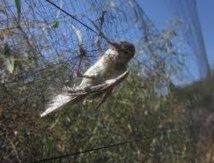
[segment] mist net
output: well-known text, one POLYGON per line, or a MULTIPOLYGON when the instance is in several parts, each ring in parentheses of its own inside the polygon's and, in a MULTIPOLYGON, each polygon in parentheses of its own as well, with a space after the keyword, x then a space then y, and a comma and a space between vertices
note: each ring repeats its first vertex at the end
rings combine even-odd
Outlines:
POLYGON ((202 87, 199 81, 210 77, 211 72, 206 51, 202 28, 200 23, 198 5, 196 0, 21 0, 0 0, 0 136, 0 150, 2 162, 40 162, 52 160, 59 162, 171 162, 204 162, 200 159, 213 161, 212 155, 213 127, 213 82, 205 83, 206 87, 202 87), (100 58, 110 46, 109 41, 114 42, 127 41, 133 43, 136 50, 135 57, 131 60, 127 69, 130 75, 118 86, 106 93, 110 96, 105 100, 99 92, 95 92, 92 97, 87 100, 83 100, 74 106, 63 109, 43 119, 38 116, 44 111, 47 104, 57 95, 62 98, 65 93, 64 89, 70 90, 66 92, 68 102, 72 96, 76 97, 81 94, 71 94, 72 87, 77 87, 83 78, 78 76, 79 72, 84 72, 100 58), (97 111, 96 105, 101 101, 105 101, 97 111))

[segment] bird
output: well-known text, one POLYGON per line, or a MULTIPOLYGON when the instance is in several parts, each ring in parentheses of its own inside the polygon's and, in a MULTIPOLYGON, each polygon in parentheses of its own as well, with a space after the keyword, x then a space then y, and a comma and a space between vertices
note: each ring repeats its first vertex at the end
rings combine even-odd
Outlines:
MULTIPOLYGON (((134 57, 135 53, 135 46, 131 43, 127 41, 121 41, 119 42, 109 42, 110 48, 104 52, 104 54, 82 75, 83 78, 80 84, 74 89, 79 90, 86 90, 90 89, 90 87, 98 85, 103 83, 108 80, 113 79, 117 77, 123 73, 127 71, 127 67, 130 60, 134 57)), ((59 109, 74 105, 76 103, 85 99, 86 95, 83 94, 77 95, 73 97, 69 92, 70 91, 64 91, 59 94, 53 98, 50 104, 48 104, 47 108, 41 115, 40 113, 40 117, 43 117, 59 109)))

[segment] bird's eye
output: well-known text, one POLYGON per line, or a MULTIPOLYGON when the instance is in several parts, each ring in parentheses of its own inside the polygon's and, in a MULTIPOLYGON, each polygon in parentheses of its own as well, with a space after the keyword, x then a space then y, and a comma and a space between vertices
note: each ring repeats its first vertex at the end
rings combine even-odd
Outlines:
POLYGON ((125 53, 123 54, 129 54, 129 51, 127 50, 123 52, 125 53))

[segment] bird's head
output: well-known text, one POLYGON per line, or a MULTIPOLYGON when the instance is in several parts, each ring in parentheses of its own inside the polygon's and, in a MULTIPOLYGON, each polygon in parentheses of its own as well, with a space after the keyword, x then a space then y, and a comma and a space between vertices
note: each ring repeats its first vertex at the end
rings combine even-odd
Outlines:
POLYGON ((119 55, 119 57, 125 59, 127 61, 128 61, 132 58, 134 57, 135 53, 135 48, 133 44, 126 41, 123 41, 119 42, 113 42, 109 43, 113 49, 117 51, 119 55))

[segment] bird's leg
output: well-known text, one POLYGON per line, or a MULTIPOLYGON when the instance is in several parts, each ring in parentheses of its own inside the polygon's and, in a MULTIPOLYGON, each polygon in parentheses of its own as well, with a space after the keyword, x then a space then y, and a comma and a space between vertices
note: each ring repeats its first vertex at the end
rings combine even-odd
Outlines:
POLYGON ((100 18, 96 19, 100 21, 99 32, 99 37, 101 37, 102 28, 104 23, 105 18, 104 20, 104 18, 106 11, 102 11, 100 18))
POLYGON ((80 46, 79 44, 79 53, 80 59, 77 70, 77 77, 88 78, 93 78, 91 76, 87 76, 82 74, 80 68, 81 70, 81 64, 84 56, 85 58, 86 54, 86 51, 81 44, 80 46))
POLYGON ((102 27, 104 23, 104 18, 106 11, 102 11, 101 17, 94 21, 100 21, 99 27, 98 24, 97 26, 95 22, 90 19, 89 20, 96 29, 98 32, 98 36, 105 40, 107 43, 111 43, 111 42, 105 35, 102 31, 102 27))
POLYGON ((101 56, 103 53, 103 51, 101 45, 102 33, 102 29, 104 22, 104 18, 106 11, 102 11, 101 16, 96 20, 94 21, 99 21, 99 26, 98 33, 99 31, 98 36, 98 37, 96 41, 95 41, 98 48, 98 50, 101 56))
POLYGON ((78 66, 77 73, 77 77, 82 77, 84 75, 81 73, 80 66, 81 68, 82 59, 83 59, 81 55, 80 58, 80 60, 78 66))
POLYGON ((79 44, 79 55, 80 59, 77 70, 77 77, 82 77, 82 76, 81 69, 80 71, 82 61, 84 56, 86 56, 86 51, 81 44, 80 46, 79 44))
POLYGON ((110 87, 107 91, 102 99, 96 107, 95 110, 96 110, 104 103, 111 93, 114 87, 110 87))
POLYGON ((76 75, 77 73, 77 77, 86 78, 93 79, 97 76, 95 75, 89 75, 91 76, 82 74, 80 68, 81 70, 81 64, 84 56, 86 56, 86 51, 81 44, 80 46, 79 44, 79 52, 80 60, 78 66, 77 71, 76 75))

